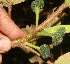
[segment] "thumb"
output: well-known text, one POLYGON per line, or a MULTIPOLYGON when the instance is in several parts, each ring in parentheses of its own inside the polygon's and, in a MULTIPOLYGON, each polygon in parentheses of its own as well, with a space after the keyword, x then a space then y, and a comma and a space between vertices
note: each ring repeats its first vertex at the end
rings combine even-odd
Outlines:
POLYGON ((7 51, 11 48, 11 42, 9 38, 4 35, 3 36, 0 32, 0 53, 3 53, 7 51))

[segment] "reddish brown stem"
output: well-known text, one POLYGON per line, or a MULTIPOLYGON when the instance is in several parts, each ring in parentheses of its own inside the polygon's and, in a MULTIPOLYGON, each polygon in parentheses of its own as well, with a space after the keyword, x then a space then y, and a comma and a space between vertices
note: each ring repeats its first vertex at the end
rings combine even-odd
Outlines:
POLYGON ((22 38, 18 38, 20 39, 14 40, 12 42, 12 47, 14 48, 15 47, 19 47, 23 49, 25 48, 26 49, 32 52, 38 56, 40 56, 40 54, 36 51, 33 49, 29 47, 24 44, 26 40, 27 39, 22 38))
POLYGON ((58 11, 56 11, 49 16, 51 17, 48 18, 36 28, 34 29, 32 33, 34 34, 41 30, 42 28, 46 26, 49 27, 48 24, 52 22, 53 19, 61 13, 64 9, 68 7, 68 6, 65 2, 56 10, 58 11))

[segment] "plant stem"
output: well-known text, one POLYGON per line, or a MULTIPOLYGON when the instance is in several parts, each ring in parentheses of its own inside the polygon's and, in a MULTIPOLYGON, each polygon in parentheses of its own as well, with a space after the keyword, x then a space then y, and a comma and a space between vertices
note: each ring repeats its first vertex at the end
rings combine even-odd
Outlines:
POLYGON ((53 19, 61 13, 65 8, 70 7, 64 2, 55 12, 51 14, 49 18, 47 19, 36 28, 33 30, 33 34, 35 34, 39 31, 45 26, 49 24, 47 23, 51 23, 53 19))
POLYGON ((38 46, 36 46, 30 43, 26 42, 25 41, 25 45, 26 45, 39 51, 40 49, 40 47, 38 46))
POLYGON ((12 5, 9 5, 8 8, 8 13, 10 17, 11 17, 12 5))
MULTIPOLYGON (((32 45, 27 42, 26 43, 26 44, 24 42, 23 38, 18 38, 20 39, 14 40, 12 42, 12 48, 17 47, 19 47, 23 49, 23 50, 26 49, 32 52, 38 56, 40 56, 40 54, 32 48, 28 47, 30 46, 26 46, 27 45, 29 45, 31 46, 32 45)), ((37 47, 36 46, 36 48, 37 48, 37 47)))
POLYGON ((35 7, 35 11, 36 17, 36 28, 38 25, 39 15, 40 11, 39 7, 37 7, 39 6, 35 7))
POLYGON ((13 1, 9 0, 8 7, 8 13, 11 18, 12 6, 12 2, 13 1))

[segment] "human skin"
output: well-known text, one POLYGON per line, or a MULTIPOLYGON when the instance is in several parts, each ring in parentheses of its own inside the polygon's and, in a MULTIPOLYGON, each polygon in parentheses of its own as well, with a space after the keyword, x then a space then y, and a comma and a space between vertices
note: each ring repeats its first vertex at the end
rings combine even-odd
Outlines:
POLYGON ((20 29, 9 16, 5 10, 1 7, 0 8, 0 64, 1 64, 2 60, 2 55, 1 54, 6 52, 10 50, 11 48, 11 44, 12 42, 10 41, 16 39, 20 37, 24 37, 25 36, 24 31, 23 33, 20 29))

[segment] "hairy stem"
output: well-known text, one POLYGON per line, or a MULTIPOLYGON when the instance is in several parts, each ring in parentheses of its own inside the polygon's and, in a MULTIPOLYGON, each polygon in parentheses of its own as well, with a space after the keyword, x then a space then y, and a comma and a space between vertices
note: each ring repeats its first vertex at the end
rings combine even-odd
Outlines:
POLYGON ((25 42, 25 46, 26 45, 39 51, 40 49, 40 47, 38 46, 32 45, 31 43, 25 42))
POLYGON ((38 26, 39 14, 40 10, 39 7, 35 7, 35 11, 36 17, 36 28, 38 26))
POLYGON ((8 6, 8 13, 10 17, 11 17, 12 5, 8 6))
POLYGON ((34 34, 41 30, 44 26, 48 25, 48 23, 51 23, 54 18, 55 17, 61 13, 64 9, 68 7, 68 5, 64 2, 55 12, 51 14, 49 18, 47 19, 36 28, 34 29, 32 33, 34 34))
POLYGON ((40 54, 36 51, 28 46, 25 45, 29 45, 33 47, 32 45, 27 42, 24 42, 24 38, 18 38, 20 39, 14 40, 12 42, 12 48, 19 47, 23 49, 25 49, 23 48, 27 49, 32 52, 38 56, 40 56, 40 54))

